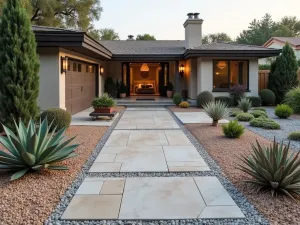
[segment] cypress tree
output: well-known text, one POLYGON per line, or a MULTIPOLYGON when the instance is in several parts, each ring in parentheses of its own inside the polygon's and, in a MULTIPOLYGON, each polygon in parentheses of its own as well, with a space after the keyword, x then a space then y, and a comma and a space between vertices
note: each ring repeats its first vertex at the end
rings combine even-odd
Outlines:
POLYGON ((2 15, 0 21, 0 101, 0 108, 1 122, 11 128, 13 124, 13 119, 22 119, 25 124, 32 118, 34 119, 38 116, 39 110, 37 100, 39 92, 39 59, 36 52, 36 43, 34 34, 31 28, 31 23, 26 11, 22 6, 21 0, 7 0, 2 12, 2 15))
POLYGON ((274 92, 276 96, 276 101, 277 103, 281 103, 284 99, 285 94, 292 88, 298 85, 298 74, 297 76, 298 67, 296 57, 292 48, 287 42, 283 48, 282 53, 271 66, 271 70, 269 76, 269 81, 268 88, 274 92))

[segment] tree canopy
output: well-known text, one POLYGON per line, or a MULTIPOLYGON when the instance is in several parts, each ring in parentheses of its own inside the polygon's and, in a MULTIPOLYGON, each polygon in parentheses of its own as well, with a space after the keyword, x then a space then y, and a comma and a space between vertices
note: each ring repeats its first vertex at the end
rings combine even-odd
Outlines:
POLYGON ((96 30, 97 34, 98 32, 98 38, 96 39, 101 40, 120 40, 118 33, 115 32, 114 29, 110 28, 103 28, 105 29, 96 30))
POLYGON ((202 42, 204 44, 209 44, 215 42, 231 42, 232 40, 229 36, 228 34, 224 33, 217 33, 213 34, 209 34, 204 36, 202 42))
POLYGON ((155 40, 157 39, 153 36, 149 34, 142 34, 144 35, 139 34, 139 36, 138 34, 136 40, 155 40))

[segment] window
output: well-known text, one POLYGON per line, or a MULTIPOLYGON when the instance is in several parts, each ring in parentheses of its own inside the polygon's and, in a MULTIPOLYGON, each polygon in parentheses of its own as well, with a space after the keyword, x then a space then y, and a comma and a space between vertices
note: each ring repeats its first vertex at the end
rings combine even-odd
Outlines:
POLYGON ((244 60, 217 60, 213 61, 213 90, 218 91, 227 90, 231 87, 238 84, 243 85, 247 90, 248 88, 248 61, 244 60))
POLYGON ((89 72, 89 67, 90 66, 86 65, 86 72, 89 72))
POLYGON ((81 72, 81 64, 78 64, 78 72, 81 72))
POLYGON ((73 63, 73 71, 77 71, 77 64, 75 63, 73 63))

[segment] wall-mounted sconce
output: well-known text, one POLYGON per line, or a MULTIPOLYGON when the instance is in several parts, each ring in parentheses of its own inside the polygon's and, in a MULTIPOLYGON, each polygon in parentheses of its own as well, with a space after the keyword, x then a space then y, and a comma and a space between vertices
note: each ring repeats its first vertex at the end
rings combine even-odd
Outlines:
POLYGON ((61 73, 63 73, 67 72, 68 64, 68 57, 64 56, 66 57, 61 56, 61 73))
POLYGON ((100 71, 100 75, 103 75, 104 73, 104 67, 101 65, 99 69, 100 71))
POLYGON ((180 66, 180 74, 182 78, 184 75, 185 66, 182 64, 180 66))

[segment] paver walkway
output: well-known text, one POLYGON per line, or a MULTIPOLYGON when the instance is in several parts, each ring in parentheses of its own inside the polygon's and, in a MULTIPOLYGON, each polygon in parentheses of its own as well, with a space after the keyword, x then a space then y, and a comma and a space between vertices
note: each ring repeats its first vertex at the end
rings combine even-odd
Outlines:
POLYGON ((179 177, 175 175, 170 177, 158 177, 152 172, 160 172, 164 174, 187 171, 209 171, 210 169, 197 150, 179 127, 167 110, 162 108, 150 110, 145 109, 137 110, 130 109, 126 111, 90 169, 96 177, 85 178, 63 215, 61 219, 74 220, 88 220, 111 219, 138 220, 185 219, 205 218, 209 219, 228 218, 244 218, 244 215, 216 177, 204 176, 197 177, 193 176, 179 177), (148 177, 131 176, 127 177, 105 178, 100 175, 104 172, 113 174, 117 172, 148 172, 148 177), (139 128, 145 125, 152 125, 154 130, 147 128, 139 128))

